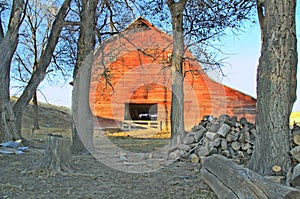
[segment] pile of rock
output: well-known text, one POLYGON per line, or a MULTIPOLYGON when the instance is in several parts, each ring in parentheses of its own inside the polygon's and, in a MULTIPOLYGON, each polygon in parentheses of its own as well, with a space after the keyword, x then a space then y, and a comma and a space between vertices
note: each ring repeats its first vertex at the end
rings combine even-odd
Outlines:
MULTIPOLYGON (((190 132, 187 133, 183 141, 183 146, 179 149, 173 151, 168 155, 173 159, 177 157, 185 158, 194 163, 198 163, 202 157, 206 157, 215 154, 220 154, 229 159, 232 159, 235 163, 246 165, 250 159, 253 151, 253 143, 254 145, 256 131, 255 124, 248 122, 246 118, 242 117, 238 121, 237 117, 230 117, 227 115, 221 115, 220 117, 216 118, 212 116, 204 116, 200 123, 192 128, 190 132)), ((274 165, 272 168, 273 172, 279 175, 273 176, 267 176, 278 182, 283 182, 286 176, 286 182, 290 183, 293 186, 300 186, 300 126, 294 125, 294 127, 291 131, 290 138, 290 153, 293 161, 290 169, 286 175, 282 177, 282 168, 278 165, 274 165)))
POLYGON ((193 162, 199 162, 199 158, 215 154, 221 154, 226 157, 233 160, 239 164, 246 164, 250 158, 253 151, 253 147, 255 136, 255 125, 247 121, 247 119, 243 117, 238 120, 237 117, 230 117, 224 114, 217 118, 210 116, 204 116, 199 125, 193 127, 188 133, 183 142, 186 145, 190 146, 188 150, 188 158, 193 162))

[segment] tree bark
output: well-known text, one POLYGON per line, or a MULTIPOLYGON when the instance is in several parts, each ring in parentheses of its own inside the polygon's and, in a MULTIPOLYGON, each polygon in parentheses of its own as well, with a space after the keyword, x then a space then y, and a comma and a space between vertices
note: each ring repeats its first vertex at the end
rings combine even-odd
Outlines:
POLYGON ((181 0, 177 2, 173 0, 167 0, 167 2, 172 18, 173 45, 171 65, 172 87, 172 93, 171 116, 171 143, 175 145, 181 143, 184 137, 185 132, 184 123, 184 100, 183 79, 184 81, 183 74, 183 70, 182 65, 184 52, 183 29, 183 13, 186 4, 186 0, 181 0))
POLYGON ((287 172, 291 162, 289 155, 289 117, 292 110, 293 104, 296 99, 296 83, 297 61, 296 31, 295 16, 296 0, 281 0, 279 1, 271 0, 264 3, 263 16, 260 16, 260 22, 262 26, 262 46, 261 55, 259 62, 257 76, 257 115, 256 120, 257 130, 257 134, 254 146, 254 152, 248 166, 255 171, 266 176, 272 174, 272 166, 277 165, 282 167, 283 171, 287 172))
POLYGON ((70 5, 71 0, 65 0, 54 20, 50 34, 48 40, 45 50, 41 56, 38 62, 37 66, 32 75, 29 81, 22 94, 15 104, 13 109, 16 119, 17 132, 21 132, 22 116, 25 109, 28 104, 34 95, 39 85, 44 79, 46 75, 47 69, 51 61, 52 56, 56 46, 58 42, 59 37, 64 24, 64 19, 66 15, 70 5))
POLYGON ((78 44, 78 50, 77 59, 75 67, 73 76, 74 80, 73 82, 72 101, 72 116, 73 120, 72 129, 72 153, 85 153, 89 151, 93 150, 93 140, 94 122, 89 103, 89 94, 91 75, 91 69, 93 61, 94 50, 95 46, 96 16, 96 12, 97 0, 82 0, 82 9, 80 15, 81 20, 80 27, 80 34, 78 44))
POLYGON ((1 28, 0 39, 0 96, 0 116, 1 114, 0 123, 0 141, 6 141, 10 140, 14 138, 16 139, 21 137, 20 132, 17 131, 15 124, 15 119, 10 103, 10 74, 11 62, 12 58, 17 46, 18 42, 18 31, 23 19, 22 16, 24 5, 24 0, 14 0, 13 2, 11 14, 7 32, 4 35, 2 24, 0 24, 1 28))
POLYGON ((34 116, 34 124, 33 124, 34 126, 32 131, 37 130, 35 129, 40 129, 39 124, 39 109, 37 95, 37 90, 34 94, 32 101, 33 102, 34 116))

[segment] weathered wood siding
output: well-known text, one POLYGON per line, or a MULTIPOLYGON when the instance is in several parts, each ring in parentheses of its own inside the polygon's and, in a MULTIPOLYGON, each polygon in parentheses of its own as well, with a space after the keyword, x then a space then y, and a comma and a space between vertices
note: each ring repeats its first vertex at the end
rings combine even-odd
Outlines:
MULTIPOLYGON (((157 120, 163 123, 164 129, 168 130, 170 125, 171 87, 171 79, 168 58, 172 50, 172 38, 167 34, 159 30, 142 18, 139 18, 122 33, 111 38, 104 42, 97 50, 92 72, 92 79, 90 93, 90 103, 93 114, 98 117, 120 121, 124 120, 125 108, 125 103, 137 103, 152 104, 156 103, 158 106, 158 116, 157 120)), ((187 130, 199 122, 204 115, 211 115, 218 116, 221 114, 235 115, 239 117, 245 116, 250 121, 254 121, 255 117, 255 109, 256 99, 221 84, 210 79, 189 51, 186 51, 185 56, 184 67, 185 77, 184 81, 185 103, 185 124, 187 130)), ((102 119, 101 127, 105 127, 112 124, 102 119)))

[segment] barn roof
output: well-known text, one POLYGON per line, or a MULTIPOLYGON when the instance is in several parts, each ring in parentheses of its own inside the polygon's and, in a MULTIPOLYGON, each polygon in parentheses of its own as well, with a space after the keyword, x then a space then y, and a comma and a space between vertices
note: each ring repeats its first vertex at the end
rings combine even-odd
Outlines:
MULTIPOLYGON (((170 124, 169 118, 171 103, 171 96, 172 92, 170 63, 168 57, 173 49, 173 37, 165 32, 161 30, 142 17, 138 17, 126 28, 118 34, 116 34, 102 42, 95 51, 95 58, 93 63, 90 93, 90 100, 92 111, 95 116, 112 120, 122 121, 127 119, 136 115, 132 109, 138 109, 142 112, 145 107, 150 109, 147 104, 157 104, 157 113, 159 121, 164 121, 165 127, 170 124), (109 79, 111 87, 107 86, 107 81, 103 75, 105 70, 109 72, 107 74, 109 79)), ((244 116, 250 117, 250 121, 254 121, 255 115, 255 108, 256 102, 254 98, 248 95, 224 85, 210 78, 197 60, 190 51, 186 47, 184 58, 185 82, 185 102, 186 125, 190 127, 199 121, 203 115, 211 114, 216 115, 224 114, 235 115, 239 117, 244 116)), ((110 125, 108 121, 104 121, 106 126, 110 125)))
MULTIPOLYGON (((151 23, 146 19, 141 16, 138 16, 134 21, 118 34, 114 35, 114 36, 107 39, 99 45, 95 52, 96 53, 99 48, 103 47, 108 43, 117 38, 123 37, 127 34, 140 32, 148 30, 154 30, 162 34, 164 36, 165 40, 166 38, 172 40, 172 36, 164 31, 160 29, 151 23)), ((253 99, 256 100, 255 97, 252 96, 236 89, 228 86, 226 85, 222 85, 228 88, 241 93, 244 95, 248 96, 253 99)), ((196 60, 191 52, 186 48, 190 57, 192 57, 192 60, 196 60)), ((208 77, 209 79, 213 81, 221 84, 221 83, 216 81, 210 77, 208 77)), ((205 71, 204 73, 208 76, 208 75, 205 71)), ((198 63, 201 68, 203 67, 198 63)))
POLYGON ((126 28, 125 28, 124 32, 125 31, 138 28, 156 27, 154 25, 145 19, 141 16, 140 16, 137 18, 126 28))

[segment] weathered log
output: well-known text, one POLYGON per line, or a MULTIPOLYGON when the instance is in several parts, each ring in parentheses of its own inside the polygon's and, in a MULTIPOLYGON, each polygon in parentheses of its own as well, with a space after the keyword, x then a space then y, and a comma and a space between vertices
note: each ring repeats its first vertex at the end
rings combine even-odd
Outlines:
POLYGON ((245 143, 245 137, 244 132, 240 132, 240 137, 239 135, 238 141, 241 143, 245 143))
POLYGON ((216 133, 219 129, 220 128, 220 124, 216 122, 214 123, 212 123, 209 129, 208 130, 208 131, 216 133))
POLYGON ((293 140, 295 144, 299 146, 300 144, 300 135, 299 134, 295 134, 293 137, 293 140))
POLYGON ((228 117, 226 118, 224 122, 230 126, 235 127, 235 125, 237 121, 237 117, 235 116, 234 116, 230 118, 228 117))
POLYGON ((190 161, 193 163, 199 163, 199 159, 200 160, 198 156, 195 154, 191 154, 190 157, 190 161))
POLYGON ((239 119, 239 123, 240 122, 242 126, 246 126, 250 125, 250 124, 245 117, 243 117, 239 119))
POLYGON ((220 153, 227 158, 231 157, 230 156, 230 151, 229 150, 225 150, 220 153))
POLYGON ((71 143, 70 139, 64 138, 62 136, 58 135, 53 135, 49 134, 47 137, 46 144, 45 152, 42 160, 40 165, 39 165, 38 169, 42 169, 57 173, 66 172, 71 172, 73 171, 71 167, 71 152, 70 147, 71 149, 71 143))
POLYGON ((234 150, 233 151, 232 147, 229 147, 228 149, 230 153, 230 157, 233 159, 237 158, 236 157, 236 154, 234 150))
POLYGON ((198 130, 200 131, 193 132, 195 141, 197 144, 203 137, 204 132, 206 132, 206 130, 202 131, 204 130, 198 130))
POLYGON ((260 175, 242 166, 236 164, 232 161, 220 155, 214 155, 202 159, 201 175, 205 182, 205 183, 209 185, 217 196, 219 198, 226 198, 235 199, 241 198, 262 199, 266 198, 279 199, 286 198, 295 199, 299 198, 300 194, 300 190, 290 187, 285 186, 267 179, 260 175))
POLYGON ((236 122, 235 126, 239 128, 242 128, 242 126, 240 122, 236 122))
POLYGON ((297 146, 293 148, 290 152, 295 159, 299 162, 300 162, 300 146, 297 146))
POLYGON ((239 142, 235 141, 236 142, 232 142, 231 146, 233 150, 234 149, 236 151, 240 149, 241 148, 241 144, 239 142))
POLYGON ((208 142, 206 141, 204 141, 203 144, 196 148, 195 153, 196 153, 198 157, 204 157, 208 155, 209 155, 210 150, 209 149, 208 142))
POLYGON ((250 143, 244 143, 242 144, 241 145, 241 149, 245 151, 246 151, 252 147, 250 143))
POLYGON ((232 134, 230 132, 228 135, 227 133, 226 140, 227 142, 231 142, 233 139, 232 138, 232 134))
POLYGON ((207 115, 203 116, 203 119, 201 120, 206 121, 210 121, 214 118, 213 117, 212 115, 207 115))
POLYGON ((200 157, 204 157, 208 155, 209 155, 210 150, 209 149, 207 146, 201 146, 197 149, 196 154, 200 157))
POLYGON ((206 132, 205 136, 209 141, 213 141, 217 139, 219 136, 217 133, 211 132, 206 132))
POLYGON ((240 159, 244 159, 245 157, 244 153, 242 151, 238 151, 237 154, 237 158, 240 159))
POLYGON ((183 144, 189 145, 195 142, 194 135, 195 134, 189 133, 183 140, 183 144))
POLYGON ((252 135, 256 136, 256 130, 257 129, 253 128, 250 130, 251 134, 254 134, 252 135))
POLYGON ((253 144, 251 140, 250 133, 249 131, 246 131, 244 132, 245 142, 253 144))
POLYGON ((250 130, 250 128, 248 126, 244 126, 241 130, 243 133, 251 131, 250 130))
POLYGON ((218 149, 214 147, 212 147, 209 151, 209 155, 218 154, 218 149))
POLYGON ((276 174, 277 174, 282 171, 282 169, 280 165, 275 165, 272 167, 272 171, 276 174))
POLYGON ((225 122, 226 119, 230 119, 231 118, 227 115, 225 114, 221 114, 223 115, 220 115, 218 119, 216 120, 220 122, 225 122))
POLYGON ((223 122, 220 126, 220 127, 216 133, 223 137, 227 137, 226 136, 229 132, 231 129, 229 125, 224 123, 223 122))
POLYGON ((248 155, 250 155, 254 152, 253 151, 250 147, 249 149, 246 150, 248 151, 246 151, 248 155))
POLYGON ((264 176, 265 178, 273 181, 274 182, 280 183, 281 184, 285 184, 285 180, 286 182, 285 178, 287 177, 279 175, 277 176, 264 176))
POLYGON ((197 131, 202 128, 205 128, 201 125, 195 125, 191 130, 192 132, 197 131))
POLYGON ((221 142, 221 140, 222 139, 218 138, 213 141, 209 143, 209 146, 214 147, 219 147, 221 142))
POLYGON ((226 140, 229 142, 233 141, 237 141, 239 137, 239 133, 237 132, 232 131, 226 136, 226 140))
POLYGON ((292 186, 300 186, 300 164, 298 164, 294 167, 290 183, 292 186))
POLYGON ((240 132, 240 128, 239 127, 235 127, 234 130, 236 132, 240 132))
POLYGON ((176 160, 180 158, 181 154, 182 154, 180 150, 177 149, 177 150, 170 152, 168 158, 172 160, 176 160))
POLYGON ((225 150, 229 147, 228 146, 226 139, 221 139, 221 150, 225 150))

